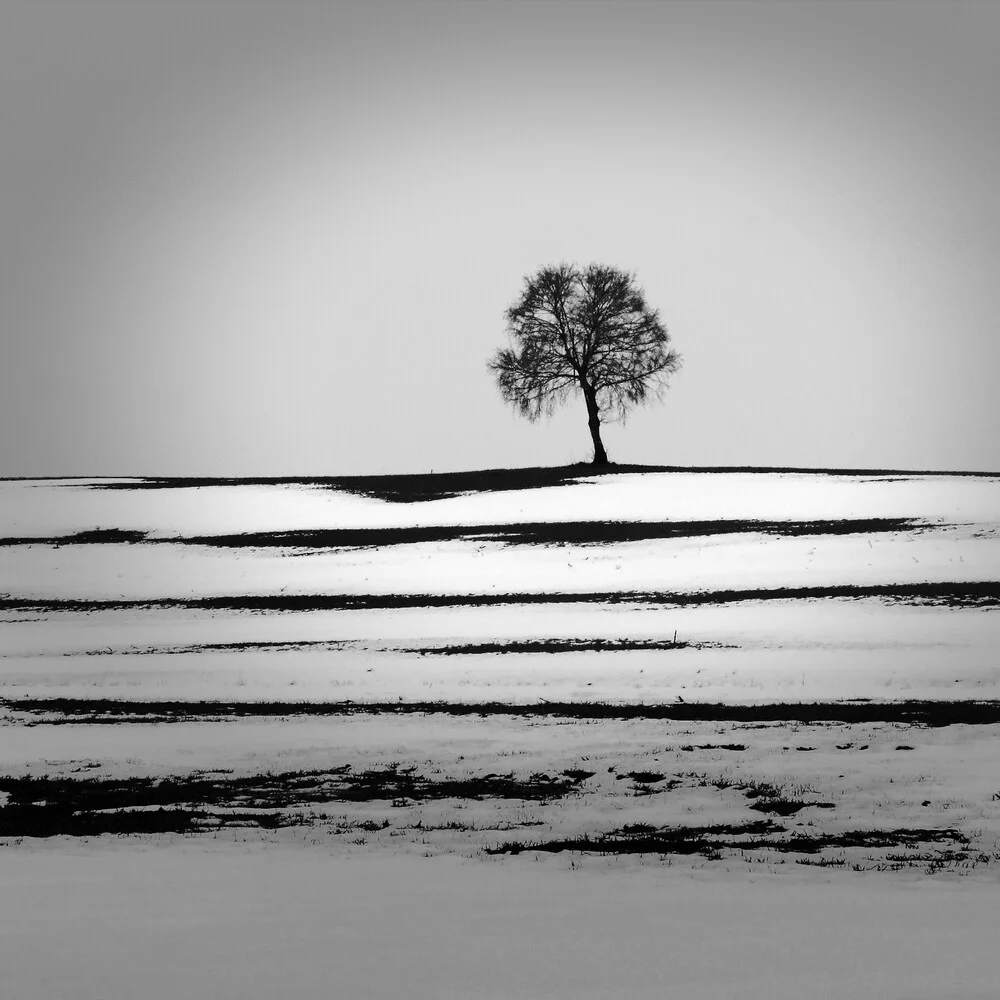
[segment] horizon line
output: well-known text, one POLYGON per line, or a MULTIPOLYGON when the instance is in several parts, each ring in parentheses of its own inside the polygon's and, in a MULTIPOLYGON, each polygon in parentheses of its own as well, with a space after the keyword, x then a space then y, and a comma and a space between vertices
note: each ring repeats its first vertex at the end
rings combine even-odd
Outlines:
POLYGON ((1000 471, 972 470, 865 468, 785 466, 721 465, 690 466, 670 465, 647 465, 631 463, 610 463, 601 466, 586 462, 554 466, 502 467, 434 472, 325 474, 319 475, 228 475, 88 474, 0 476, 0 482, 54 481, 80 479, 113 481, 132 480, 161 483, 197 481, 209 485, 263 485, 323 483, 331 484, 348 481, 458 477, 486 475, 568 472, 575 472, 580 478, 617 474, 698 473, 721 474, 804 474, 838 476, 942 476, 1000 478, 1000 471))

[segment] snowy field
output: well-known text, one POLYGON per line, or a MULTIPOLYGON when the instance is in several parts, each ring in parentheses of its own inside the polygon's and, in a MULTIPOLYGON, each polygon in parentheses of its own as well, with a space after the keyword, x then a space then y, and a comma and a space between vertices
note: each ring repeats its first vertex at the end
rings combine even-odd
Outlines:
POLYGON ((411 497, 368 495, 324 484, 199 485, 96 480, 0 482, 0 963, 16 997, 327 996, 457 997, 983 997, 996 995, 988 938, 1000 916, 1000 774, 995 767, 1000 708, 1000 477, 646 472, 608 475, 533 488, 411 497))

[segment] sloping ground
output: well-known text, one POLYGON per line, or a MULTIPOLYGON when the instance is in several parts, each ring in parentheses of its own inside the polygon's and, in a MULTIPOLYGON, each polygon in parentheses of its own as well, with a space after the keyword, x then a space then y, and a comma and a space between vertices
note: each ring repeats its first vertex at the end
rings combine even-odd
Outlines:
POLYGON ((3 537, 43 537, 95 530, 152 531, 165 536, 279 531, 595 521, 836 520, 846 518, 919 518, 929 522, 976 523, 996 521, 1000 475, 817 474, 805 472, 619 472, 596 476, 588 466, 568 476, 563 469, 551 470, 554 482, 533 478, 528 489, 516 470, 498 472, 486 489, 438 490, 429 484, 426 491, 405 495, 406 503, 333 488, 318 481, 160 481, 162 489, 137 480, 44 480, 0 481, 0 520, 3 537))
POLYGON ((857 713, 788 706, 789 722, 773 711, 638 714, 553 712, 520 714, 491 705, 476 713, 376 710, 303 713, 294 706, 269 705, 266 714, 149 705, 146 715, 105 706, 100 716, 77 715, 80 705, 34 705, 10 708, 4 729, 6 774, 0 775, 0 838, 30 844, 61 837, 185 835, 200 838, 315 845, 337 851, 360 847, 375 853, 458 854, 479 858, 549 854, 591 856, 629 866, 631 857, 689 868, 890 871, 990 876, 1000 861, 1000 794, 995 771, 996 714, 927 714, 927 706, 910 705, 903 711, 857 713))
POLYGON ((994 766, 1000 638, 1000 480, 991 477, 635 472, 580 478, 555 469, 551 481, 528 476, 439 484, 379 484, 309 483, 4 483, 0 505, 8 515, 0 548, 0 708, 8 765, 0 780, 0 837, 32 841, 93 835, 241 837, 393 852, 466 853, 481 859, 548 854, 703 865, 990 872, 996 865, 1000 822, 994 766))
POLYGON ((8 518, 0 553, 0 695, 195 700, 480 702, 737 700, 830 701, 839 698, 989 698, 998 681, 995 657, 1000 631, 1000 479, 988 477, 677 472, 621 473, 579 478, 585 469, 489 473, 397 484, 408 502, 389 502, 342 491, 336 483, 121 482, 19 481, 0 485, 0 508, 8 518), (414 502, 460 485, 470 487, 466 495, 414 502))

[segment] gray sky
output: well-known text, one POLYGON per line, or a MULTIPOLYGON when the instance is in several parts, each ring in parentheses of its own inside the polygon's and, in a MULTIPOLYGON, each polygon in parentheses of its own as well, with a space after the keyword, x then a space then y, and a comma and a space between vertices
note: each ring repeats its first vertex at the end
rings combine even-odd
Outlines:
POLYGON ((1000 469, 998 294, 1000 287, 1000 4, 950 2, 458 3, 0 2, 0 474, 347 474, 557 464, 591 457, 584 406, 577 400, 551 421, 531 425, 503 406, 484 362, 505 341, 503 315, 527 272, 559 260, 609 263, 635 272, 686 360, 665 399, 604 433, 612 461, 684 464, 765 464, 1000 469))

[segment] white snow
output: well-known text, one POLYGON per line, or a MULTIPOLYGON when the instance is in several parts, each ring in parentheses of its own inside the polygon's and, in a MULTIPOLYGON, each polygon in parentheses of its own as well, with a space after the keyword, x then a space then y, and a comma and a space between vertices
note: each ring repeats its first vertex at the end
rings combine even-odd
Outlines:
MULTIPOLYGON (((0 592, 16 597, 115 600, 294 594, 344 595, 676 592, 991 581, 1000 572, 1000 479, 938 476, 871 479, 809 475, 682 473, 608 476, 559 487, 471 495, 423 503, 390 503, 319 488, 250 486, 128 491, 95 489, 73 482, 6 482, 0 485, 0 508, 13 518, 0 534, 49 536, 90 528, 142 528, 156 533, 333 527, 620 517, 638 519, 914 517, 933 527, 908 531, 790 537, 743 533, 594 545, 506 545, 469 540, 316 551, 122 544, 0 546, 0 592)), ((0 614, 0 693, 10 698, 38 694, 82 697, 275 699, 638 700, 692 697, 749 700, 855 697, 987 697, 997 688, 1000 612, 990 608, 906 607, 876 601, 766 601, 689 607, 588 603, 254 614, 176 609, 79 612, 6 611, 0 614), (405 650, 508 639, 670 639, 675 635, 701 649, 426 658, 405 650), (203 643, 334 643, 293 649, 185 650, 203 643)))
MULTIPOLYGON (((999 918, 1000 805, 995 726, 805 725, 422 715, 249 718, 156 724, 82 725, 0 709, 0 774, 77 777, 163 776, 224 769, 236 774, 397 764, 450 777, 582 767, 595 773, 580 792, 549 805, 516 800, 332 803, 319 807, 320 824, 272 832, 226 829, 212 836, 0 841, 0 994, 20 1000, 130 996, 451 997, 909 998, 983 1000, 997 995, 993 942, 999 918), (803 830, 954 827, 970 839, 965 855, 930 875, 912 848, 905 871, 884 873, 865 847, 840 851, 843 868, 810 868, 774 851, 716 860, 584 854, 486 856, 483 849, 507 837, 577 836, 633 823, 734 823, 757 817, 734 784, 767 781, 837 806, 802 813, 803 830), (618 777, 632 768, 706 777, 666 794, 638 796, 618 777), (390 821, 386 829, 352 839, 332 826, 362 818, 390 821)), ((582 603, 267 613, 158 609, 0 612, 0 699, 59 697, 168 700, 741 702, 996 698, 1000 675, 1000 610, 840 600, 755 600, 684 607, 582 603), (687 649, 441 656, 407 650, 525 639, 673 639, 687 649), (226 643, 288 643, 288 647, 198 648, 226 643)), ((267 530, 600 520, 916 518, 930 529, 850 536, 775 537, 757 533, 591 546, 512 546, 465 541, 296 554, 162 545, 0 546, 0 594, 23 598, 141 599, 259 594, 457 594, 728 590, 851 584, 997 581, 1000 568, 1000 479, 933 477, 876 478, 694 473, 603 477, 562 487, 397 504, 317 488, 253 487, 115 491, 86 488, 82 481, 0 483, 0 537, 52 537, 97 528, 148 530, 158 537, 267 530)))
POLYGON ((974 529, 920 533, 880 533, 873 537, 845 536, 781 537, 741 534, 598 545, 547 545, 514 546, 463 541, 310 552, 296 555, 272 549, 228 549, 155 545, 12 546, 0 550, 0 592, 26 597, 143 600, 253 594, 417 594, 654 591, 681 592, 827 585, 981 581, 993 579, 1000 564, 1000 536, 974 537, 974 529))
POLYGON ((585 520, 635 521, 740 519, 805 520, 871 517, 911 517, 962 524, 1000 520, 1000 478, 932 476, 867 477, 753 473, 665 473, 600 476, 555 487, 472 494, 417 503, 395 503, 314 486, 275 485, 119 490, 97 489, 98 481, 0 481, 0 520, 5 537, 61 535, 97 527, 153 531, 163 536, 217 534, 313 528, 347 528, 493 524, 585 520))

